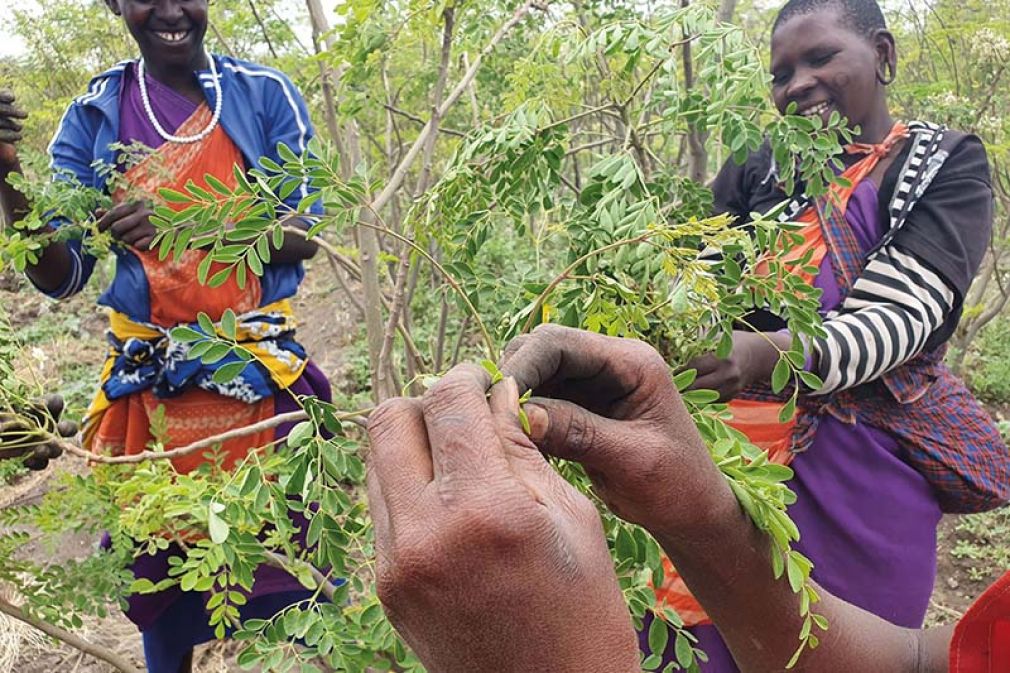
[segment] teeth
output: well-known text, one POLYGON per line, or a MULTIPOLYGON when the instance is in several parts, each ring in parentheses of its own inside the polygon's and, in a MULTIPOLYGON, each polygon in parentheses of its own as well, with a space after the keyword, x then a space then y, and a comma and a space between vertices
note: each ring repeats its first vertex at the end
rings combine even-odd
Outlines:
POLYGON ((187 30, 182 32, 156 32, 155 34, 160 38, 168 42, 179 42, 185 39, 188 34, 187 30))
POLYGON ((809 117, 820 116, 829 110, 829 102, 822 102, 800 113, 802 116, 809 117))

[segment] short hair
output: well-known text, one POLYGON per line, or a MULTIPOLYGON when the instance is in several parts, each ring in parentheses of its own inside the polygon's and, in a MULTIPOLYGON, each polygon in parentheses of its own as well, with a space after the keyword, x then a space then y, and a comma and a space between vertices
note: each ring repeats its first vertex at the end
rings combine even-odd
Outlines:
POLYGON ((869 37, 879 30, 887 30, 887 24, 879 4, 876 0, 790 0, 780 9, 773 26, 773 32, 789 19, 831 7, 837 8, 841 13, 844 22, 853 32, 869 37))

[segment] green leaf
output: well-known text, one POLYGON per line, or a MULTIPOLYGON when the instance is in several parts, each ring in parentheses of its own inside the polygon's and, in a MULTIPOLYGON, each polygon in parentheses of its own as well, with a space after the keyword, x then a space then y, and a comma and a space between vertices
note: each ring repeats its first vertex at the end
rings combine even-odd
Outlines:
POLYGON ((675 654, 677 662, 684 668, 689 667, 694 661, 694 656, 693 649, 687 638, 682 632, 678 632, 675 642, 675 654))
POLYGON ((678 391, 682 392, 688 389, 695 381, 698 373, 696 369, 687 369, 674 376, 674 383, 678 391))
POLYGON ((226 309, 223 314, 221 320, 221 330, 224 336, 233 340, 236 338, 236 316, 232 309, 226 309))
POLYGON ((213 507, 208 507, 208 527, 211 541, 216 544, 223 544, 229 536, 230 532, 230 527, 225 521, 218 516, 213 507))
POLYGON ((199 325, 206 335, 211 336, 216 335, 216 328, 212 319, 204 312, 199 312, 197 318, 199 325))
POLYGON ((130 593, 150 593, 154 591, 155 585, 150 579, 144 578, 138 578, 132 582, 129 589, 130 593))
POLYGON ((771 384, 773 392, 778 393, 782 391, 788 383, 792 371, 787 359, 780 357, 773 371, 772 375, 771 384))
MULTIPOLYGON (((201 357, 201 361, 205 364, 214 364, 218 362, 228 355, 232 351, 231 346, 226 343, 208 341, 209 347, 201 357)), ((194 357, 191 349, 190 356, 194 357)), ((203 344, 197 344, 198 347, 203 344)))
POLYGON ((788 579, 791 587, 794 592, 798 593, 802 588, 805 580, 803 570, 791 554, 786 557, 786 570, 788 579))
POLYGON ((819 390, 823 385, 823 381, 815 373, 804 371, 800 371, 799 376, 804 385, 812 390, 819 390))
POLYGON ((623 526, 618 529, 615 541, 615 551, 619 559, 627 559, 634 560, 637 555, 637 545, 633 537, 625 526, 623 526))
POLYGON ((212 380, 216 383, 222 385, 229 383, 236 379, 245 369, 248 365, 243 361, 226 363, 215 370, 212 376, 212 380))
POLYGON ((247 264, 250 271, 255 275, 261 277, 264 272, 264 266, 260 259, 257 255, 257 251, 253 250, 246 258, 247 264))
POLYGON ((286 163, 299 163, 299 158, 285 143, 278 143, 276 148, 279 158, 286 163))
POLYGON ((491 385, 494 385, 503 380, 504 376, 496 364, 489 360, 486 359, 481 361, 481 365, 488 373, 491 377, 491 385))
POLYGON ((232 271, 234 267, 229 266, 215 273, 210 279, 207 284, 210 288, 215 288, 219 287, 225 283, 231 275, 232 271))
POLYGON ((295 448, 303 446, 311 439, 316 436, 316 426, 310 421, 302 421, 292 428, 286 439, 288 446, 295 448))
POLYGON ((662 656, 665 651, 668 642, 669 634, 669 627, 662 619, 656 616, 650 625, 648 633, 648 641, 650 652, 656 655, 662 656))
POLYGON ((231 195, 231 190, 223 182, 213 175, 209 173, 205 173, 204 179, 208 186, 220 195, 231 195))
POLYGON ((166 188, 160 188, 158 191, 160 197, 167 203, 190 203, 193 201, 192 197, 174 190, 166 188))
POLYGON ((206 338, 204 334, 185 326, 180 326, 170 330, 170 338, 175 341, 183 343, 193 343, 206 338))
POLYGON ((794 418, 796 411, 797 399, 793 395, 783 406, 779 414, 779 421, 785 423, 790 421, 794 418))

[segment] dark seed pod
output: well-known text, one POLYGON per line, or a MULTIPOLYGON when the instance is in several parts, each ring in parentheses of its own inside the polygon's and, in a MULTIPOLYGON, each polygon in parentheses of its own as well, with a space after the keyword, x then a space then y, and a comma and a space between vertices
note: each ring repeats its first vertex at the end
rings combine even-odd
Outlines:
POLYGON ((57 433, 62 437, 67 438, 74 437, 78 431, 78 426, 74 421, 64 420, 58 423, 57 428, 57 433))
POLYGON ((28 458, 24 460, 24 464, 29 470, 38 471, 45 469, 48 465, 49 461, 47 457, 35 453, 28 458))
POLYGON ((63 398, 57 394, 50 394, 45 396, 44 401, 45 407, 52 419, 58 421, 63 413, 65 405, 63 398))
POLYGON ((16 458, 23 456, 29 451, 29 447, 22 447, 24 448, 5 449, 0 447, 0 460, 16 458))
POLYGON ((47 442, 41 449, 50 460, 60 457, 63 453, 63 448, 58 444, 54 442, 47 442))

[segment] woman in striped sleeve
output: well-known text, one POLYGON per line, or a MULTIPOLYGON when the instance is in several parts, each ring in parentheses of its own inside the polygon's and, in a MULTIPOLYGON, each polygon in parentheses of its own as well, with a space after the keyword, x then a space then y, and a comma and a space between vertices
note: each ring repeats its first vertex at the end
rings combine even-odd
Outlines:
MULTIPOLYGON (((738 330, 728 359, 705 356, 692 363, 699 373, 694 387, 717 390, 734 412, 734 424, 780 463, 789 463, 796 473, 791 485, 799 499, 789 511, 801 533, 799 549, 815 563, 814 578, 831 593, 903 627, 921 627, 934 582, 936 569, 936 527, 943 512, 982 511, 1007 501, 1010 457, 990 417, 943 364, 944 345, 958 324, 965 295, 989 243, 993 211, 988 163, 983 145, 976 137, 921 122, 896 122, 889 112, 886 92, 896 73, 896 47, 876 0, 790 0, 777 15, 772 38, 772 95, 780 111, 795 103, 798 114, 827 120, 837 111, 859 132, 842 156, 850 187, 836 186, 830 195, 815 201, 798 196, 789 206, 786 217, 804 224, 802 252, 809 251, 819 272, 808 280, 820 290, 825 337, 807 344, 808 368, 823 380, 822 388, 801 390, 798 413, 788 424, 777 420, 783 400, 767 387, 780 349, 789 349, 792 338, 781 319, 765 311, 750 317, 748 324, 764 333, 738 330)), ((716 210, 736 215, 741 222, 786 200, 767 144, 740 166, 727 163, 713 184, 716 210)), ((658 598, 674 606, 694 629, 711 661, 702 670, 723 673, 737 669, 710 620, 673 570, 658 598)))

